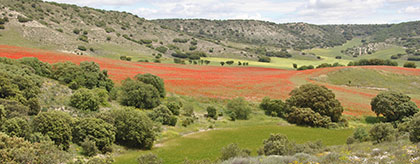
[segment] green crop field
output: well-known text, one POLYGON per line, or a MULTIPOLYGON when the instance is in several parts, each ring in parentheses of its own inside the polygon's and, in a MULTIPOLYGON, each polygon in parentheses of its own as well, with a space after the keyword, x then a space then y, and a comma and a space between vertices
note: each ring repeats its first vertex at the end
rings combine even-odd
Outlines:
POLYGON ((353 131, 352 129, 334 129, 334 130, 318 128, 312 128, 293 126, 280 126, 272 123, 267 125, 259 125, 243 126, 231 128, 218 129, 209 131, 196 133, 182 137, 175 138, 162 143, 162 147, 155 148, 151 151, 147 151, 133 150, 121 156, 116 157, 116 164, 132 164, 136 163, 136 158, 141 154, 151 152, 155 153, 164 160, 164 163, 181 163, 186 159, 196 160, 201 159, 207 159, 214 160, 220 157, 220 152, 221 148, 231 143, 237 143, 240 147, 252 150, 252 155, 257 155, 255 151, 263 145, 263 140, 268 138, 270 134, 277 133, 285 134, 290 139, 298 143, 303 143, 309 141, 314 141, 321 140, 324 145, 337 145, 344 144, 347 137, 351 135, 353 131))

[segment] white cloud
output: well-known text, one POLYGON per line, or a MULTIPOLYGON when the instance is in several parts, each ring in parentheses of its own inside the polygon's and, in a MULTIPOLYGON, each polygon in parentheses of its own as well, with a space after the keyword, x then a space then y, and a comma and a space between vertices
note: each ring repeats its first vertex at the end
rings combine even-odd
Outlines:
POLYGON ((400 13, 413 14, 420 14, 420 7, 418 6, 419 7, 410 6, 408 7, 407 7, 404 9, 399 11, 400 13))

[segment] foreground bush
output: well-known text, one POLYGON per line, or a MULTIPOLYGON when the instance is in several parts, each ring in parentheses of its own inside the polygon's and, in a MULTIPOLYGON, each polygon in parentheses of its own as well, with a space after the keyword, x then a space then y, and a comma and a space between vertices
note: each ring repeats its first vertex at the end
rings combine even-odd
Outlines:
POLYGON ((395 139, 395 135, 396 131, 391 124, 387 123, 378 123, 374 125, 369 132, 371 139, 377 143, 381 143, 387 141, 392 141, 395 139))
POLYGON ((140 108, 151 109, 160 105, 160 96, 159 92, 156 88, 149 84, 146 84, 140 81, 136 81, 131 79, 127 79, 122 82, 122 83, 120 95, 118 96, 120 99, 120 103, 123 105, 137 107, 135 108, 140 108))
POLYGON ((158 156, 154 154, 150 153, 149 154, 145 154, 140 156, 137 158, 138 164, 161 164, 163 163, 162 159, 158 158, 158 156))
POLYGON ((315 112, 309 108, 300 108, 292 107, 291 111, 294 111, 289 114, 288 113, 287 120, 290 124, 291 123, 299 125, 315 127, 329 127, 327 126, 331 123, 331 119, 330 118, 325 116, 321 116, 320 114, 315 112))
POLYGON ((88 111, 98 111, 99 109, 99 103, 100 105, 99 97, 95 93, 90 90, 85 88, 80 88, 82 89, 78 89, 70 98, 70 106, 74 107, 81 110, 88 111))
POLYGON ((235 157, 246 157, 250 156, 250 150, 238 148, 240 147, 236 144, 230 144, 222 148, 221 153, 222 154, 220 158, 220 160, 224 161, 235 157))
POLYGON ((332 122, 337 122, 340 120, 343 110, 343 108, 340 103, 335 97, 335 94, 324 86, 320 86, 313 84, 305 84, 296 89, 292 90, 290 93, 291 97, 286 100, 286 104, 291 107, 304 108, 309 108, 315 112, 320 114, 322 116, 326 116, 330 117, 332 122))
POLYGON ((103 119, 109 123, 114 125, 116 132, 115 138, 117 143, 127 146, 135 148, 144 149, 152 149, 153 143, 156 138, 156 133, 155 126, 150 118, 143 112, 135 109, 126 108, 122 109, 112 110, 108 111, 97 117, 99 117, 103 119))
POLYGON ((48 136, 51 140, 55 142, 55 144, 66 150, 69 148, 70 142, 72 139, 72 129, 71 125, 72 123, 72 119, 70 115, 66 113, 57 111, 52 111, 50 112, 43 112, 39 114, 34 118, 33 123, 34 130, 43 134, 44 135, 48 136))
POLYGON ((271 116, 284 118, 288 112, 286 111, 285 104, 282 100, 271 100, 270 98, 266 97, 262 100, 262 101, 259 106, 263 111, 264 109, 265 114, 271 116))
POLYGON ((74 143, 81 145, 85 140, 88 140, 94 143, 95 145, 100 151, 105 152, 110 149, 111 145, 114 143, 115 139, 115 130, 113 126, 103 120, 95 118, 84 118, 82 119, 77 121, 73 129, 73 139, 74 143))
POLYGON ((420 114, 416 114, 414 118, 410 121, 409 128, 408 127, 410 137, 410 141, 415 142, 415 143, 420 142, 420 114))
POLYGON ((279 134, 271 134, 269 138, 263 142, 262 154, 267 156, 270 155, 291 155, 296 153, 296 145, 295 143, 290 141, 285 135, 279 134))
POLYGON ((375 98, 374 97, 371 101, 371 107, 372 111, 376 113, 379 117, 379 115, 383 115, 385 117, 386 121, 392 122, 393 121, 401 121, 405 118, 413 116, 413 115, 419 111, 418 107, 417 106, 414 102, 412 102, 410 97, 401 93, 390 91, 380 92, 375 98))
POLYGON ((3 122, 2 123, 0 119, 0 130, 10 136, 15 137, 20 137, 24 138, 29 135, 30 131, 30 127, 28 122, 27 120, 23 118, 16 117, 7 120, 3 122))
POLYGON ((227 113, 232 120, 237 120, 235 119, 242 120, 246 120, 248 119, 251 112, 251 109, 248 103, 244 98, 235 98, 228 102, 227 107, 227 113))
POLYGON ((162 98, 166 96, 166 93, 164 85, 164 80, 159 77, 148 73, 146 74, 139 74, 135 76, 135 79, 142 82, 146 84, 149 84, 153 86, 159 91, 160 95, 162 98))

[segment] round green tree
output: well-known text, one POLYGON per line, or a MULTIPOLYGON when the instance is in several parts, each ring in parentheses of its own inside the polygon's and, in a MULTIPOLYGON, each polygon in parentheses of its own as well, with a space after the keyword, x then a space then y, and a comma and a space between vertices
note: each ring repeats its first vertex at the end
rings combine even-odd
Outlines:
POLYGON ((30 130, 28 122, 26 119, 17 117, 14 117, 3 122, 0 128, 1 128, 1 131, 9 135, 10 136, 22 137, 23 138, 27 136, 29 134, 30 130))
POLYGON ((395 121, 400 121, 407 117, 411 117, 412 116, 419 111, 419 110, 415 103, 411 101, 410 97, 401 93, 390 91, 386 91, 380 93, 375 97, 371 100, 371 110, 377 114, 377 117, 381 115, 385 117, 386 121, 392 122, 395 121))
POLYGON ((245 120, 249 119, 249 116, 251 112, 251 109, 248 103, 245 99, 240 97, 241 98, 236 98, 229 101, 227 105, 227 113, 232 120, 237 120, 235 119, 241 120, 245 120))
POLYGON ((103 120, 95 118, 84 118, 82 119, 77 121, 75 124, 73 131, 73 139, 74 143, 80 144, 86 140, 86 139, 95 143, 97 148, 103 152, 107 152, 105 151, 114 143, 115 139, 115 130, 113 126, 103 120))
POLYGON ((166 93, 164 85, 164 80, 159 77, 148 73, 146 74, 139 74, 135 76, 135 79, 140 81, 146 84, 150 84, 154 86, 159 92, 160 93, 160 97, 162 97, 162 98, 166 96, 166 93))
POLYGON ((343 110, 340 102, 335 98, 335 94, 324 86, 321 86, 313 84, 305 84, 291 91, 290 95, 291 97, 286 100, 286 104, 291 107, 296 106, 294 107, 301 108, 309 108, 323 116, 327 116, 331 118, 331 121, 336 122, 340 120, 343 110))
POLYGON ((138 108, 140 108, 151 109, 160 105, 160 95, 157 89, 151 85, 150 84, 146 84, 140 81, 136 81, 131 79, 127 79, 122 82, 121 91, 119 96, 120 98, 120 102, 122 105, 131 106, 138 108))
POLYGON ((59 146, 66 150, 69 148, 70 142, 72 139, 72 129, 71 125, 72 123, 72 119, 70 115, 66 113, 57 111, 53 111, 49 112, 43 112, 39 114, 34 118, 33 123, 34 130, 43 134, 47 136, 59 146))
POLYGON ((79 89, 71 96, 70 101, 70 106, 74 107, 78 109, 84 110, 95 111, 99 110, 99 106, 100 102, 98 97, 90 90, 85 88, 80 88, 82 89, 79 89))

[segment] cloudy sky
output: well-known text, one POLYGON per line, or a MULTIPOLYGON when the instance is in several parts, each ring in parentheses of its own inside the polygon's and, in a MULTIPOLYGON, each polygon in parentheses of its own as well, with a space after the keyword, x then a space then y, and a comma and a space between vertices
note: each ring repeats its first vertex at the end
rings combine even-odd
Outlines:
POLYGON ((365 24, 388 23, 396 23, 408 21, 420 20, 420 0, 48 0, 63 3, 67 3, 103 9, 111 10, 126 11, 148 19, 177 18, 194 18, 217 19, 253 19, 270 21, 278 23, 295 22, 304 22, 316 24, 365 24))

